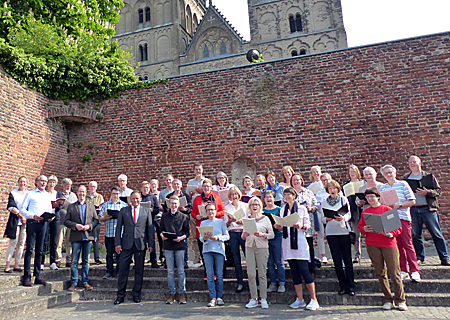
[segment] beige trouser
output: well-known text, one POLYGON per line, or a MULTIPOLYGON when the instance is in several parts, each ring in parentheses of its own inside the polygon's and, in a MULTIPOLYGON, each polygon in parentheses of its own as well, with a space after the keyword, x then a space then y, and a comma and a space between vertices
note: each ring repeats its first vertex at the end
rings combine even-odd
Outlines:
POLYGON ((190 230, 191 236, 189 240, 190 242, 191 240, 191 246, 188 247, 194 248, 193 249, 195 254, 193 263, 200 263, 200 253, 197 240, 196 237, 196 219, 194 219, 191 215, 190 218, 190 230))
POLYGON ((18 226, 16 232, 16 238, 14 239, 10 239, 8 249, 7 247, 6 256, 6 262, 11 262, 11 260, 14 253, 15 261, 17 263, 19 263, 21 259, 23 253, 26 237, 26 224, 21 224, 23 225, 18 226))
POLYGON ((61 264, 62 256, 62 248, 63 242, 64 242, 66 250, 66 263, 70 263, 71 261, 71 252, 72 248, 70 240, 70 229, 69 229, 65 226, 61 224, 59 227, 57 243, 56 256, 56 262, 60 262, 61 264))
POLYGON ((256 267, 258 270, 260 292, 261 299, 267 299, 267 265, 269 253, 269 248, 257 248, 254 242, 252 247, 246 247, 246 258, 248 278, 249 285, 251 296, 251 298, 257 300, 258 296, 256 280, 256 267))
POLYGON ((398 248, 386 248, 368 245, 367 246, 367 250, 376 274, 379 280, 380 285, 385 298, 385 302, 395 302, 398 306, 398 303, 406 301, 405 298, 403 283, 401 278, 400 269, 398 248), (392 295, 387 275, 388 273, 393 284, 394 292, 394 298, 392 295))

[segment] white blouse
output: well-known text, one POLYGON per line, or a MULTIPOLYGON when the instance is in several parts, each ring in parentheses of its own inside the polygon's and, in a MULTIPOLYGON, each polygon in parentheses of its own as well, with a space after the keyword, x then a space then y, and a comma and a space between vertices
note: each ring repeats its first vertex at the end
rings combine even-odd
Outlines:
MULTIPOLYGON (((282 257, 284 261, 291 260, 304 260, 311 261, 310 258, 309 246, 307 242, 306 237, 305 230, 301 229, 297 230, 298 233, 297 238, 297 245, 298 249, 296 250, 291 249, 290 228, 287 227, 288 237, 282 239, 282 257)), ((305 206, 297 204, 298 209, 297 211, 300 218, 299 223, 303 225, 308 228, 310 227, 311 223, 310 224, 309 214, 305 206)), ((290 214, 289 210, 285 214, 285 206, 283 206, 280 212, 280 216, 284 217, 290 214)))

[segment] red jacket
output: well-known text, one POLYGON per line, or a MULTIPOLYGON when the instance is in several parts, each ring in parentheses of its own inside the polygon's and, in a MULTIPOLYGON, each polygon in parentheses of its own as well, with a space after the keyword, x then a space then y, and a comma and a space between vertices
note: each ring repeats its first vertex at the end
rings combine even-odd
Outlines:
MULTIPOLYGON (((401 234, 402 228, 399 228, 393 231, 392 230, 393 238, 389 238, 381 234, 372 232, 368 233, 364 231, 364 226, 366 225, 363 213, 361 214, 361 218, 358 226, 360 230, 361 234, 366 235, 366 244, 369 245, 378 247, 391 248, 397 247, 396 237, 401 234)), ((363 211, 363 212, 380 215, 392 209, 390 206, 381 205, 376 208, 370 206, 363 211)))
MULTIPOLYGON (((198 220, 195 218, 199 215, 200 215, 198 207, 200 205, 206 205, 207 203, 202 200, 202 196, 200 195, 194 199, 191 214, 194 219, 196 219, 196 226, 199 227, 201 223, 202 220, 198 220)), ((216 217, 221 219, 224 215, 224 211, 225 209, 222 201, 219 196, 215 195, 212 192, 205 197, 208 197, 212 195, 213 195, 215 199, 216 203, 216 211, 217 209, 216 217)), ((197 228, 196 231, 196 238, 199 238, 199 233, 197 228)))

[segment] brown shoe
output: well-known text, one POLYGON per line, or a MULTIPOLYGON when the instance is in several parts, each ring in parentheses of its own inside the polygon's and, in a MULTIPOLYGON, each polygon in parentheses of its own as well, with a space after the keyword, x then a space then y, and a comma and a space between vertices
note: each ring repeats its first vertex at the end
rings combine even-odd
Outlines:
POLYGON ((65 267, 69 267, 70 269, 71 265, 71 262, 66 262, 65 267))
POLYGON ((175 295, 170 293, 169 292, 168 300, 167 298, 166 304, 173 304, 175 300, 175 295))
POLYGON ((24 280, 23 282, 23 286, 32 287, 33 285, 33 284, 29 278, 28 280, 24 280))
POLYGON ((62 266, 60 262, 55 262, 56 266, 59 268, 63 267, 62 266))
POLYGON ((35 284, 39 284, 45 286, 47 285, 47 282, 45 280, 41 279, 36 279, 34 283, 35 284))
POLYGON ((93 288, 92 286, 88 284, 84 284, 83 287, 83 289, 84 287, 86 291, 90 291, 94 289, 93 288))
POLYGON ((67 291, 75 291, 77 287, 78 286, 73 285, 67 289, 69 290, 67 291))
POLYGON ((449 259, 445 259, 441 261, 441 265, 446 266, 450 266, 450 262, 449 259))
POLYGON ((186 304, 186 293, 180 293, 179 296, 179 304, 186 304))

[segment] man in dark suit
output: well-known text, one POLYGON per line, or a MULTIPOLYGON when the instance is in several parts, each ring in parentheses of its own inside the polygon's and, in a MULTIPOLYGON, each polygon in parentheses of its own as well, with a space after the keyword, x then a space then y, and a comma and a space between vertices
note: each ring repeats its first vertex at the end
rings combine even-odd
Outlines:
POLYGON ((131 193, 130 198, 131 205, 120 210, 117 222, 115 237, 115 249, 117 254, 120 254, 118 281, 118 287, 117 298, 113 304, 119 304, 123 302, 126 294, 126 289, 132 256, 134 255, 135 267, 135 283, 132 291, 133 297, 133 301, 137 303, 141 302, 140 294, 142 289, 144 265, 145 253, 146 247, 151 254, 154 244, 154 232, 152 226, 152 215, 149 209, 140 205, 142 199, 139 191, 136 190, 131 193))
POLYGON ((86 202, 87 188, 81 184, 78 189, 77 193, 78 201, 68 206, 66 217, 64 224, 70 231, 70 240, 72 244, 71 278, 71 287, 67 290, 72 291, 76 289, 78 282, 78 263, 80 254, 82 251, 82 286, 87 290, 92 290, 93 288, 88 283, 89 261, 91 247, 91 243, 94 239, 94 229, 99 222, 95 206, 91 203, 86 202))

